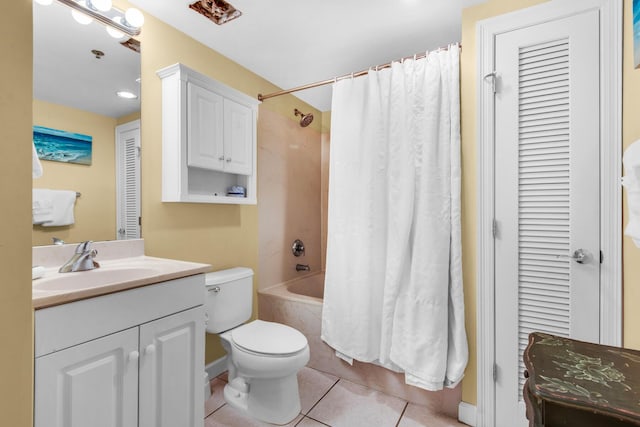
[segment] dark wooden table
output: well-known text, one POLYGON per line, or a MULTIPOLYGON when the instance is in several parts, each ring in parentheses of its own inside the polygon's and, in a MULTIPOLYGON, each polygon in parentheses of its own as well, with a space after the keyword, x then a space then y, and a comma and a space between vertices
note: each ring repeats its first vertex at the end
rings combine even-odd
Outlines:
POLYGON ((530 427, 578 426, 583 427, 595 426, 602 427, 640 426, 640 351, 583 342, 541 333, 532 333, 529 337, 529 343, 524 353, 525 373, 526 380, 523 391, 530 427))

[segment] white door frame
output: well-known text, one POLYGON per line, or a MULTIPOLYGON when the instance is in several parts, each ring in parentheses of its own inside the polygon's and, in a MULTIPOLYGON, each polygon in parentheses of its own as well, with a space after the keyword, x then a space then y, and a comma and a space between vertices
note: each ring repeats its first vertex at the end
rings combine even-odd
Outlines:
MULTIPOLYGON (((138 129, 140 132, 141 124, 141 119, 138 119, 119 125, 115 127, 115 143, 116 187, 116 239, 120 238, 119 229, 125 226, 120 222, 121 218, 120 214, 123 207, 124 202, 121 197, 121 189, 124 185, 123 178, 123 174, 121 161, 124 153, 124 148, 121 139, 121 134, 133 130, 138 129)), ((141 194, 141 189, 138 190, 138 208, 141 212, 141 202, 140 198, 141 194)), ((138 157, 138 169, 140 169, 140 157, 138 157)), ((140 231, 142 225, 138 224, 138 230, 140 231)), ((138 140, 138 144, 140 144, 141 140, 139 136, 138 140)), ((140 150, 140 145, 138 145, 138 150, 140 150)), ((138 156, 140 155, 140 151, 138 151, 138 156)))
POLYGON ((495 39, 497 35, 524 27, 572 15, 584 10, 599 9, 600 19, 600 142, 600 239, 603 256, 600 272, 600 343, 618 346, 622 344, 622 249, 622 199, 620 182, 622 153, 621 125, 622 121, 622 0, 554 0, 547 3, 478 22, 477 27, 477 63, 478 165, 478 240, 477 248, 478 260, 477 283, 477 398, 476 427, 493 427, 495 423, 495 385, 494 376, 495 354, 495 268, 493 228, 495 195, 494 190, 494 96, 491 84, 483 78, 494 70, 495 39))

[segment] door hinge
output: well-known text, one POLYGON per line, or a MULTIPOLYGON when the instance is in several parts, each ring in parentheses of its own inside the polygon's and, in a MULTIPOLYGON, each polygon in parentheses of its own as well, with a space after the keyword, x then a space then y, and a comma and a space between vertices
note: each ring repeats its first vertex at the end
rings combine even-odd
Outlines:
POLYGON ((493 375, 493 381, 496 382, 497 380, 498 372, 498 368, 497 364, 494 363, 493 368, 492 377, 493 375))
POLYGON ((498 227, 497 222, 494 218, 492 221, 492 234, 494 238, 496 238, 498 233, 498 227))
POLYGON ((600 251, 600 264, 602 264, 604 260, 604 256, 602 251, 600 251))

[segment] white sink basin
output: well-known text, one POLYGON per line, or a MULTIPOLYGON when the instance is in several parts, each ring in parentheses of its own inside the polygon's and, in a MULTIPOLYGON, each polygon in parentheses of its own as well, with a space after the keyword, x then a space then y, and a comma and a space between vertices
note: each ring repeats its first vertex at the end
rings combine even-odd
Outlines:
POLYGON ((79 272, 61 273, 53 273, 40 279, 33 281, 33 289, 44 291, 69 291, 94 288, 114 284, 132 281, 160 274, 160 270, 150 267, 126 267, 122 266, 118 267, 98 268, 93 270, 79 272))

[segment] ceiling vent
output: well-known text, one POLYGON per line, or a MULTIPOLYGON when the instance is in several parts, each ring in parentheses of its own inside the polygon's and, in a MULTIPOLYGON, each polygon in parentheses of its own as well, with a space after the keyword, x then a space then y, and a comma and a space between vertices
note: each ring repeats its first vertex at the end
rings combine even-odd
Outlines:
POLYGON ((239 17, 243 14, 230 4, 223 0, 199 0, 189 5, 189 8, 203 15, 215 23, 221 25, 239 17))

